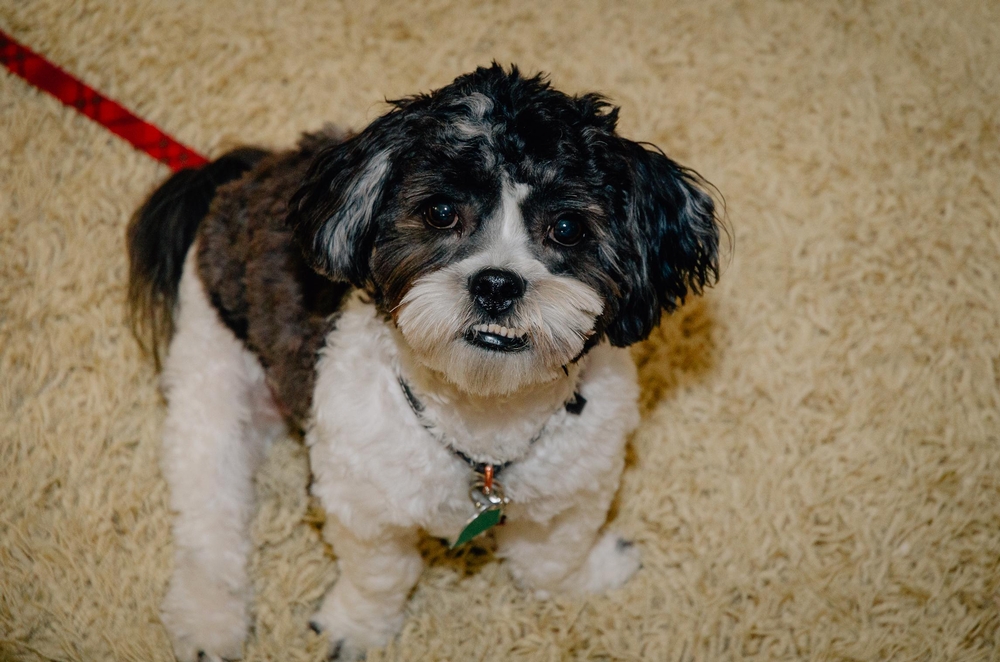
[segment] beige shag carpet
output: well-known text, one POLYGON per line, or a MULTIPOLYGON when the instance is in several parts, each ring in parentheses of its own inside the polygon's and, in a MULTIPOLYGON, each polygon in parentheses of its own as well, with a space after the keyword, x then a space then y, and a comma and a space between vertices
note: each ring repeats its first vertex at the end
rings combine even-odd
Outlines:
MULTIPOLYGON (((602 90, 621 106, 624 134, 656 143, 712 181, 725 196, 735 245, 719 286, 672 317, 634 355, 642 370, 644 415, 616 507, 616 526, 640 544, 645 566, 624 589, 598 598, 536 601, 514 587, 503 566, 482 549, 450 557, 433 541, 400 637, 368 660, 995 660, 1000 658, 1000 5, 985 0, 866 2, 730 1, 596 2, 201 0, 0 0, 0 28, 209 155, 244 141, 280 147, 328 121, 358 128, 386 109, 380 100, 432 88, 492 59, 550 72, 557 87, 574 92, 602 90)), ((170 660, 172 655, 157 613, 172 561, 166 489, 156 461, 163 408, 151 362, 141 355, 122 321, 126 266, 122 235, 130 213, 167 169, 3 70, 0 74, 0 658, 32 660, 170 660)), ((253 525, 254 631, 246 646, 247 660, 320 660, 324 647, 306 620, 336 576, 335 562, 320 541, 306 491, 306 454, 291 440, 277 446, 258 480, 261 504, 253 525)))

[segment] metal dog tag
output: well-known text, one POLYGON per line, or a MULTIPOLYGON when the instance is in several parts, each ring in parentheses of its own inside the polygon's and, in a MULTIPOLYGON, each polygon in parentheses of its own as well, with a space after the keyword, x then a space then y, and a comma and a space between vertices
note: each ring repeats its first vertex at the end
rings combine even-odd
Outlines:
POLYGON ((507 502, 501 485, 490 477, 486 478, 477 475, 477 479, 471 487, 469 496, 478 512, 468 521, 451 548, 455 549, 504 521, 504 507, 507 502), (487 482, 491 482, 493 484, 487 487, 487 482))

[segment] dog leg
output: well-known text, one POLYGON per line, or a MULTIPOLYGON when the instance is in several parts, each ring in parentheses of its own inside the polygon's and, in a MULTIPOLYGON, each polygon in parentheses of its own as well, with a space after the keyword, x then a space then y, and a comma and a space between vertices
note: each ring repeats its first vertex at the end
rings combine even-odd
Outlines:
POLYGON ((162 470, 170 489, 171 506, 176 514, 173 524, 174 568, 162 609, 162 620, 170 635, 177 657, 185 662, 200 656, 240 659, 249 624, 248 603, 251 592, 245 568, 250 545, 248 528, 253 506, 252 479, 273 434, 252 411, 251 400, 258 401, 263 382, 263 370, 219 318, 209 302, 189 256, 182 279, 177 327, 164 368, 163 383, 169 406, 163 434, 162 470))
POLYGON ((406 601, 422 570, 423 562, 417 548, 416 531, 405 529, 390 530, 370 539, 360 539, 331 517, 325 524, 324 536, 331 543, 338 558, 340 577, 325 598, 321 608, 312 618, 311 627, 329 638, 332 657, 343 660, 359 659, 367 648, 385 645, 401 629, 406 601))
POLYGON ((622 586, 640 567, 640 554, 635 546, 612 532, 599 532, 606 519, 610 498, 591 493, 580 497, 577 503, 545 524, 529 521, 513 519, 497 529, 498 555, 505 558, 515 580, 524 587, 534 589, 538 598, 547 598, 551 592, 574 594, 604 592, 622 586))

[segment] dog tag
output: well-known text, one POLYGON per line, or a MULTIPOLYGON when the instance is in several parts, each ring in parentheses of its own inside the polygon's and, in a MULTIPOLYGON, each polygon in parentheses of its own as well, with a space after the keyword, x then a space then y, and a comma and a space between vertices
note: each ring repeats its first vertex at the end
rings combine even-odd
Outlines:
POLYGON ((451 548, 455 549, 502 522, 504 518, 504 506, 507 502, 501 485, 493 480, 491 474, 485 480, 481 476, 473 483, 469 494, 477 513, 468 521, 451 548), (488 488, 486 482, 492 483, 488 488))
POLYGON ((491 507, 481 511, 470 519, 456 540, 450 547, 454 549, 462 545, 500 523, 503 516, 502 508, 498 507, 491 507))

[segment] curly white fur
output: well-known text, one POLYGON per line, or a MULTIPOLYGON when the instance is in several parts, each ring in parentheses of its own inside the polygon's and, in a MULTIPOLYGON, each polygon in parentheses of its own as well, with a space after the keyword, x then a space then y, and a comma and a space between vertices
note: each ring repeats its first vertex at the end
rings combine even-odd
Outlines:
POLYGON ((612 535, 598 536, 623 468, 625 437, 638 424, 636 370, 627 351, 604 345, 595 348, 569 376, 532 388, 501 404, 496 397, 468 395, 408 357, 396 334, 359 295, 348 302, 320 360, 314 404, 314 422, 307 436, 314 478, 313 490, 334 522, 329 538, 336 552, 344 544, 352 551, 341 559, 342 577, 315 618, 334 642, 343 641, 347 651, 385 642, 396 630, 406 595, 416 580, 413 532, 420 529, 453 541, 474 511, 468 496, 470 467, 425 429, 408 405, 397 379, 401 376, 413 385, 426 409, 422 413, 442 436, 466 452, 493 461, 517 458, 500 476, 511 503, 508 524, 498 530, 499 553, 522 584, 541 591, 601 591, 621 585, 638 567, 638 552, 612 535), (575 389, 588 400, 580 416, 568 413, 562 405, 575 389), (348 594, 370 619, 364 622, 344 608, 348 594), (544 425, 544 433, 530 448, 526 443, 544 425))
MULTIPOLYGON (((638 423, 636 371, 627 351, 601 344, 559 377, 522 388, 510 397, 470 394, 414 358, 402 335, 358 292, 347 301, 319 359, 311 425, 306 435, 314 477, 313 490, 329 514, 325 535, 337 553, 342 574, 313 619, 343 659, 386 642, 400 629, 406 599, 423 566, 415 544, 419 530, 453 540, 474 511, 468 495, 471 468, 425 428, 409 406, 399 383, 401 377, 411 384, 424 406, 423 416, 438 434, 475 458, 498 463, 514 459, 501 476, 510 503, 508 524, 498 530, 498 550, 519 582, 543 595, 553 591, 603 591, 620 585, 639 567, 638 552, 611 534, 599 534, 622 471, 625 438, 638 423), (582 414, 571 414, 562 406, 576 390, 588 400, 582 414)), ((181 282, 180 311, 163 378, 170 409, 164 434, 163 466, 175 511, 175 566, 162 615, 180 660, 195 660, 199 651, 228 658, 239 657, 248 626, 247 606, 250 594, 245 567, 249 547, 248 522, 253 503, 252 474, 281 424, 258 362, 219 320, 189 259, 181 282)))

